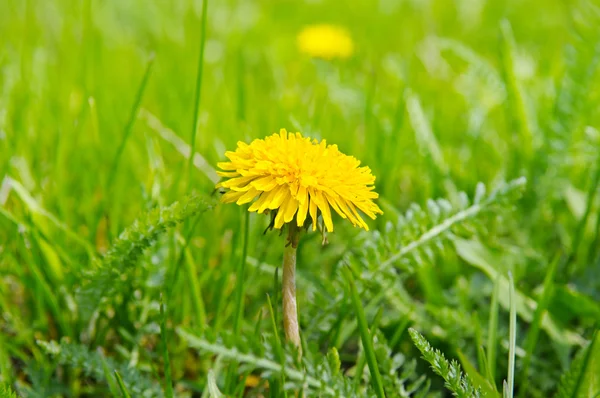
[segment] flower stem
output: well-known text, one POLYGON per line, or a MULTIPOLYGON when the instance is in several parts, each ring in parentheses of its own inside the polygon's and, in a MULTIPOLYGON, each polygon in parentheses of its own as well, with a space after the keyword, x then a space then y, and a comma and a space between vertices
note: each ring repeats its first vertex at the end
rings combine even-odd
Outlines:
POLYGON ((301 344, 299 332, 299 327, 297 311, 295 276, 296 260, 296 256, 299 234, 298 227, 293 223, 288 223, 289 232, 288 237, 284 251, 282 284, 283 314, 284 328, 286 339, 294 344, 297 348, 300 356, 301 354, 301 344))

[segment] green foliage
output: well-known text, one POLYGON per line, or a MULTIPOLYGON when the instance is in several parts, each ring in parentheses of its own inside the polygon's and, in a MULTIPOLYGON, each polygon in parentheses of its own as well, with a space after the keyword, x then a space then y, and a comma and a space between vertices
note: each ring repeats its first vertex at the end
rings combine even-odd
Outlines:
POLYGON ((589 345, 580 351, 572 362, 569 370, 561 377, 559 389, 556 398, 573 398, 596 397, 600 394, 600 334, 597 330, 589 345))
MULTIPOLYGON (((324 357, 311 358, 313 355, 305 355, 300 367, 295 362, 295 355, 290 347, 286 351, 283 363, 279 360, 269 339, 262 342, 253 339, 249 336, 245 336, 245 340, 236 342, 240 346, 231 346, 224 341, 233 340, 231 336, 224 336, 214 339, 198 336, 184 329, 179 329, 178 333, 189 346, 203 353, 209 353, 236 364, 240 372, 251 372, 270 380, 284 374, 286 381, 284 390, 293 391, 304 387, 306 394, 318 396, 375 397, 375 393, 370 387, 355 383, 340 370, 340 363, 334 351, 324 357), (253 347, 258 352, 248 352, 248 347, 253 347)), ((374 351, 382 374, 382 383, 387 397, 423 397, 427 395, 430 384, 426 377, 417 375, 415 361, 406 361, 402 355, 392 355, 392 351, 386 344, 382 335, 378 333, 374 340, 374 351)), ((217 388, 214 373, 209 379, 209 389, 217 388)), ((361 378, 363 374, 354 376, 361 378)))
POLYGON ((383 398, 385 394, 376 356, 373 345, 373 338, 366 320, 363 307, 358 293, 354 279, 351 272, 348 268, 343 268, 349 285, 350 294, 357 318, 362 343, 364 347, 368 365, 371 373, 371 380, 376 394, 379 398, 383 398))
POLYGON ((208 373, 208 379, 207 384, 208 394, 210 398, 222 398, 223 396, 218 387, 215 378, 214 372, 211 369, 208 373))
POLYGON ((0 384, 0 398, 18 398, 17 394, 7 385, 5 384, 0 384))
POLYGON ((399 214, 394 222, 387 223, 384 235, 376 232, 367 238, 371 240, 364 248, 369 251, 364 254, 364 261, 379 264, 377 271, 382 271, 392 265, 409 272, 415 272, 415 266, 432 261, 436 253, 443 254, 446 249, 445 244, 455 236, 481 236, 489 233, 485 230, 495 226, 492 221, 502 220, 503 210, 513 207, 525 188, 526 182, 525 177, 501 184, 487 195, 485 184, 478 184, 472 200, 464 192, 460 192, 454 205, 447 199, 428 200, 425 210, 414 202, 404 215, 399 214))
POLYGON ((387 397, 416 398, 429 396, 431 383, 426 374, 419 374, 416 358, 408 360, 404 355, 395 352, 390 348, 381 332, 376 332, 374 338, 374 346, 379 369, 382 375, 384 388, 387 397))
POLYGON ((319 370, 324 371, 322 375, 315 378, 308 370, 315 366, 307 366, 306 373, 295 368, 294 363, 294 358, 291 354, 287 354, 284 362, 286 366, 282 366, 278 360, 273 356, 268 347, 262 347, 264 352, 259 355, 242 351, 236 347, 229 347, 222 341, 217 340, 213 342, 201 337, 195 335, 183 329, 179 329, 178 333, 187 343, 190 347, 219 356, 224 359, 251 366, 254 371, 265 372, 266 377, 270 373, 274 373, 278 375, 284 374, 289 383, 294 383, 287 388, 294 389, 301 388, 305 382, 308 388, 313 391, 329 395, 335 395, 335 393, 344 390, 344 379, 340 376, 338 371, 332 371, 329 367, 327 360, 318 366, 319 370), (334 379, 329 378, 335 373, 339 375, 334 379), (340 386, 342 390, 335 388, 340 386))
POLYGON ((60 364, 83 370, 85 375, 100 381, 105 381, 106 374, 104 370, 105 365, 114 372, 120 388, 124 387, 137 397, 162 397, 163 393, 158 384, 146 375, 135 368, 130 366, 126 363, 117 362, 111 358, 106 358, 99 352, 93 352, 83 345, 71 343, 64 341, 60 343, 53 341, 50 342, 38 341, 39 345, 60 364))
POLYGON ((445 386, 457 397, 465 398, 472 397, 478 397, 482 396, 480 390, 474 387, 468 377, 463 374, 460 365, 456 360, 448 361, 440 351, 432 348, 428 341, 416 330, 411 328, 409 332, 414 343, 421 353, 423 357, 431 366, 434 372, 442 377, 445 381, 445 386))
POLYGON ((210 206, 204 197, 192 196, 164 208, 155 208, 137 220, 129 227, 123 231, 116 241, 102 258, 98 260, 93 268, 85 273, 83 285, 77 295, 77 302, 82 314, 89 316, 95 311, 104 297, 112 297, 120 291, 120 286, 127 283, 127 275, 133 271, 135 265, 143 254, 145 249, 149 248, 166 230, 173 227, 210 208, 210 206))

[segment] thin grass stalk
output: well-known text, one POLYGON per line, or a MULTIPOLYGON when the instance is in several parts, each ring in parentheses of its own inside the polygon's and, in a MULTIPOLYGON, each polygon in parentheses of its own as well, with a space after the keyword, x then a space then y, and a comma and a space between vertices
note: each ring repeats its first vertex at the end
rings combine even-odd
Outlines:
POLYGON ((498 325, 499 289, 499 275, 494 282, 494 286, 492 296, 488 326, 487 353, 487 361, 489 368, 489 373, 492 380, 495 380, 496 370, 497 336, 498 325))
POLYGON ((538 301, 536 310, 524 343, 525 355, 521 369, 521 379, 519 397, 527 397, 528 383, 527 383, 530 365, 539 336, 541 327, 541 322, 551 300, 554 290, 554 279, 558 265, 563 257, 557 255, 550 265, 545 277, 541 297, 538 301))
POLYGON ((507 388, 505 391, 507 398, 514 398, 514 377, 516 353, 516 330, 517 326, 516 311, 516 298, 513 275, 509 271, 509 285, 510 307, 509 337, 509 358, 507 388))
POLYGON ((115 369, 114 374, 121 392, 123 398, 131 398, 131 396, 128 391, 119 373, 115 369))
POLYGON ((377 359, 373 343, 373 337, 369 330, 364 311, 358 291, 355 284, 352 272, 348 267, 344 267, 343 270, 349 285, 351 299, 356 313, 358 325, 363 345, 364 352, 369 369, 371 373, 371 383, 377 397, 380 398, 385 398, 385 395, 382 378, 379 369, 377 359))
POLYGON ((114 158, 112 164, 107 180, 107 190, 111 191, 117 173, 120 161, 126 145, 133 130, 133 127, 137 119, 137 115, 148 83, 154 62, 155 57, 152 53, 147 61, 144 74, 141 82, 138 88, 134 102, 130 112, 129 118, 120 143, 114 158))
POLYGON ((201 101, 202 81, 204 61, 204 57, 206 38, 207 12, 208 0, 203 0, 202 7, 202 12, 200 28, 200 45, 196 79, 194 108, 193 111, 193 120, 190 147, 191 149, 188 163, 189 183, 191 186, 192 177, 191 171, 194 165, 194 157, 196 146, 196 142, 197 128, 199 116, 199 110, 201 101))
POLYGON ((171 364, 169 356, 168 345, 166 322, 167 315, 164 302, 161 294, 160 313, 160 328, 161 332, 160 335, 161 339, 162 351, 164 363, 164 370, 165 396, 168 398, 173 398, 174 396, 172 377, 171 364))

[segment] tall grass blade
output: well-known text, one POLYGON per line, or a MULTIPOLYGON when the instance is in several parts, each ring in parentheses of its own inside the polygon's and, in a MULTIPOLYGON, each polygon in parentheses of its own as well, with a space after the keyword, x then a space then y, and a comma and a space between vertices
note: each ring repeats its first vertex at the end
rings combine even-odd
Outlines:
POLYGON ((208 0, 202 0, 202 13, 200 27, 200 43, 196 78, 194 106, 193 111, 193 122, 191 128, 190 152, 191 156, 189 158, 188 165, 189 181, 191 185, 191 171, 194 164, 194 155, 196 148, 196 139, 198 124, 199 114, 201 99, 202 85, 204 62, 204 57, 206 38, 207 12, 208 0))
POLYGON ((557 255, 550 265, 545 277, 540 299, 538 301, 536 310, 524 343, 525 356, 521 368, 521 372, 519 397, 527 397, 527 393, 529 384, 528 380, 529 376, 529 369, 535 348, 537 344, 541 327, 541 323, 542 319, 545 314, 552 297, 554 291, 553 286, 556 271, 560 262, 565 258, 557 255))
POLYGON ((140 109, 140 117, 145 121, 147 126, 159 136, 163 140, 170 144, 175 148, 178 153, 188 160, 191 158, 194 166, 210 181, 214 184, 218 183, 220 179, 212 165, 198 152, 192 152, 191 147, 173 131, 165 126, 156 116, 146 109, 140 109))
POLYGON ((506 397, 509 398, 513 398, 514 394, 514 374, 515 370, 516 348, 517 319, 516 316, 517 312, 516 308, 517 304, 513 277, 511 272, 509 272, 509 286, 510 308, 509 342, 508 374, 506 397))
POLYGON ((103 356, 101 356, 102 367, 104 374, 105 379, 109 387, 110 392, 115 396, 119 396, 119 388, 116 381, 115 377, 112 373, 107 363, 107 362, 103 356))
POLYGON ((124 383, 118 371, 115 370, 114 372, 117 382, 122 394, 123 398, 131 398, 131 396, 127 390, 127 388, 124 383))
POLYGON ((128 121, 125 127, 123 135, 112 163, 112 165, 108 175, 106 189, 110 192, 113 188, 114 179, 116 176, 121 158, 125 148, 133 129, 144 94, 146 87, 148 83, 154 62, 155 56, 151 54, 147 62, 144 74, 141 82, 138 88, 134 102, 131 109, 128 121))
POLYGON ((167 312, 165 308, 165 304, 161 296, 160 311, 160 333, 164 365, 165 389, 165 394, 167 398, 173 398, 174 396, 172 378, 172 370, 171 363, 169 355, 168 346, 168 341, 166 324, 167 316, 167 312))
POLYGON ((497 336, 498 326, 498 310, 499 312, 498 297, 500 288, 499 277, 497 277, 494 282, 494 286, 492 296, 488 325, 487 352, 487 362, 491 379, 495 382, 496 370, 497 336))
POLYGON ((598 155, 596 169, 592 177, 587 196, 586 208, 583 215, 577 225, 573 238, 570 253, 567 259, 566 270, 566 275, 571 275, 577 271, 577 267, 575 259, 580 246, 583 241, 584 231, 590 217, 600 183, 600 155, 598 155))
POLYGON ((366 358, 371 374, 371 382, 376 395, 380 398, 384 398, 385 396, 382 379, 379 370, 377 359, 373 344, 373 338, 369 330, 360 297, 356 287, 352 273, 348 267, 344 265, 343 269, 346 279, 349 285, 351 299, 355 309, 360 333, 366 358))

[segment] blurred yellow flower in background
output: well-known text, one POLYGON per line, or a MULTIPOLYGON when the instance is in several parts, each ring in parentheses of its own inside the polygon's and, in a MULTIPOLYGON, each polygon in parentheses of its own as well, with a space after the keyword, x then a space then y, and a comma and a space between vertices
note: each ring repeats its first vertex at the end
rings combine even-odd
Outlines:
POLYGON ((352 39, 349 32, 345 28, 338 26, 326 24, 319 24, 305 27, 298 35, 297 40, 300 51, 313 57, 326 59, 328 60, 336 58, 348 58, 353 54, 354 46, 352 39))
POLYGON ((236 150, 226 152, 229 162, 218 163, 218 167, 225 171, 217 173, 229 179, 218 184, 216 188, 225 188, 229 190, 222 196, 222 202, 241 205, 259 198, 249 207, 249 211, 263 212, 276 209, 277 213, 273 226, 278 229, 295 218, 298 227, 303 227, 308 215, 312 218, 313 231, 316 227, 318 215, 320 212, 327 231, 333 231, 331 207, 343 218, 349 220, 354 225, 369 230, 358 210, 373 219, 383 211, 372 201, 379 196, 374 190, 375 179, 369 167, 360 167, 360 161, 339 151, 337 145, 328 145, 324 139, 320 142, 304 137, 299 133, 288 133, 285 129, 281 129, 279 134, 274 134, 263 139, 256 139, 250 144, 239 142, 236 150))

